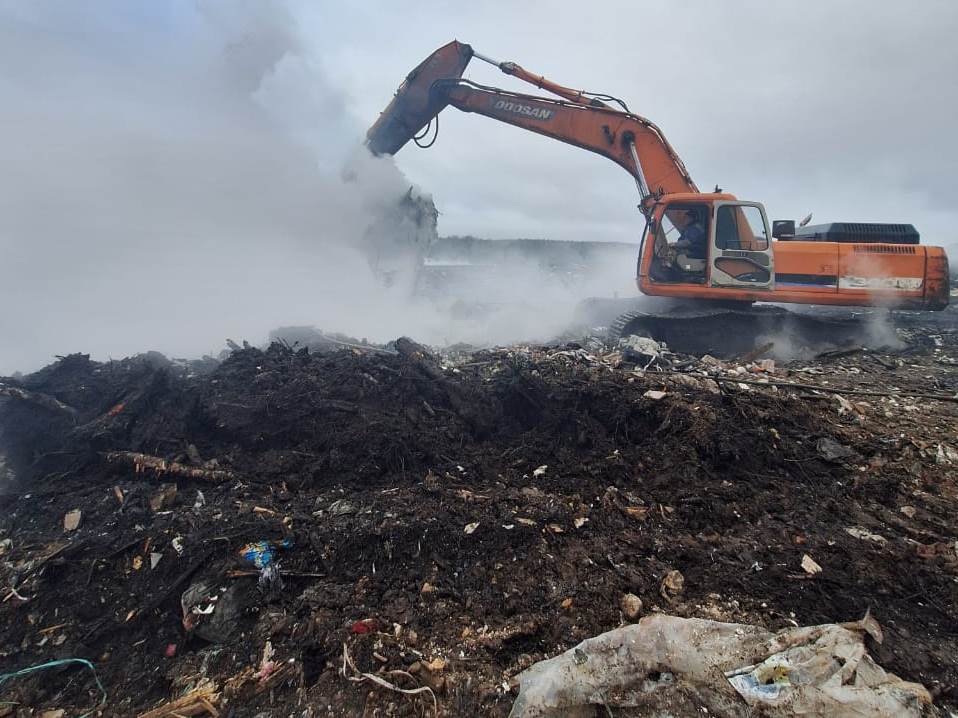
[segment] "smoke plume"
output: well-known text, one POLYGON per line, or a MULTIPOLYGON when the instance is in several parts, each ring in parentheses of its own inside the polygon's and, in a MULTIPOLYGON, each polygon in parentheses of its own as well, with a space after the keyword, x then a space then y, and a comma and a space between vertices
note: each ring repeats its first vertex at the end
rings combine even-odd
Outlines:
POLYGON ((277 4, 249 2, 215 6, 172 5, 177 18, 135 18, 131 6, 116 2, 87 7, 27 5, 0 22, 0 84, 5 100, 0 126, 5 164, 0 195, 0 371, 35 368, 59 354, 83 349, 105 358, 151 349, 189 356, 222 346, 224 337, 259 339, 278 323, 322 321, 344 311, 361 314, 365 307, 355 298, 375 286, 366 262, 356 249, 374 205, 399 198, 408 186, 391 161, 364 159, 353 182, 344 183, 340 168, 361 145, 361 123, 349 116, 344 99, 304 47, 289 16, 277 4), (134 44, 127 26, 137 24, 134 44))
MULTIPOLYGON (((580 293, 532 266, 516 265, 457 285, 465 295, 482 291, 512 309, 450 323, 450 302, 408 301, 407 290, 384 288, 361 250, 368 226, 410 189, 392 159, 373 159, 360 144, 370 119, 353 117, 346 95, 331 79, 320 50, 302 38, 292 17, 280 2, 188 3, 134 6, 117 0, 90 6, 28 4, 0 9, 0 90, 5 98, 0 131, 5 170, 0 186, 0 374, 37 368, 61 354, 82 350, 102 359, 154 349, 176 356, 195 356, 221 348, 226 337, 261 342, 277 325, 304 324, 384 341, 406 332, 428 342, 467 340, 482 343, 546 337, 567 320, 580 293)), ((624 266, 601 272, 628 284, 632 268, 624 266)))

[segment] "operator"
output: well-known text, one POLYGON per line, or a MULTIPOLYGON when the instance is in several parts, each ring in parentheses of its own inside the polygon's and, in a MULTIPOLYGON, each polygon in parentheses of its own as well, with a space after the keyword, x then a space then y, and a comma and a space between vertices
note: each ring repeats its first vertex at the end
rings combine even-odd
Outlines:
POLYGON ((679 238, 674 244, 674 248, 679 254, 683 254, 692 259, 707 260, 707 238, 704 223, 699 212, 689 210, 686 215, 688 221, 679 238))

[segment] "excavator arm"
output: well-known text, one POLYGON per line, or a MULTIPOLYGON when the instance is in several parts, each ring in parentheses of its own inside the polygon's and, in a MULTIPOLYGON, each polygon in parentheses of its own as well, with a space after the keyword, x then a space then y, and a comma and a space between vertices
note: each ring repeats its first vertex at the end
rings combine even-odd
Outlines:
POLYGON ((436 51, 409 74, 391 102, 367 134, 367 145, 374 154, 395 154, 411 139, 418 141, 423 138, 442 110, 448 106, 467 112, 477 113, 605 156, 620 165, 635 179, 643 204, 643 210, 648 212, 654 199, 664 194, 698 191, 682 162, 659 129, 647 119, 609 105, 614 99, 564 87, 527 71, 512 62, 499 63, 474 52, 470 46, 454 41, 436 51), (480 85, 460 77, 473 56, 495 65, 504 72, 557 95, 562 99, 533 96, 480 85))

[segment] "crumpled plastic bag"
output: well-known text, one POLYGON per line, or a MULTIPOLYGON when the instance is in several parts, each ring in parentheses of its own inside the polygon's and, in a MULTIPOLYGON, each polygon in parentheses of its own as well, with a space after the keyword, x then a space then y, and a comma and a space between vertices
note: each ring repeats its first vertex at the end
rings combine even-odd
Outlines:
POLYGON ((623 358, 648 366, 657 361, 665 349, 665 345, 658 342, 650 338, 634 335, 630 335, 619 340, 619 346, 622 352, 623 358))
POLYGON ((241 558, 255 566, 256 568, 263 569, 271 564, 275 557, 277 549, 288 549, 292 547, 292 541, 288 538, 278 542, 274 542, 263 540, 249 543, 245 545, 240 549, 239 554, 241 558))
POLYGON ((509 718, 593 717, 596 705, 637 710, 632 715, 667 716, 702 714, 705 707, 711 715, 745 718, 757 712, 764 716, 832 716, 839 718, 890 716, 916 717, 928 714, 932 701, 927 689, 886 672, 871 659, 864 646, 865 633, 882 642, 881 628, 868 614, 862 621, 787 629, 773 633, 759 627, 655 614, 630 625, 590 638, 555 658, 537 663, 518 676, 520 690, 509 718))
POLYGON ((216 583, 209 581, 198 581, 185 590, 181 597, 182 623, 185 630, 194 633, 201 638, 212 643, 227 644, 233 641, 242 629, 241 620, 246 607, 249 603, 248 592, 240 582, 235 582, 227 587, 219 587, 216 583))

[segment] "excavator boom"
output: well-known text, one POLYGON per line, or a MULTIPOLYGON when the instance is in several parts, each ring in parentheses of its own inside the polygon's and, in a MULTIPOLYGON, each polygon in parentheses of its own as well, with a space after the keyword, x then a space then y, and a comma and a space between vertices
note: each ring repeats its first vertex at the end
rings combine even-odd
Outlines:
POLYGON ((584 91, 567 88, 530 72, 511 62, 498 63, 475 53, 469 45, 455 41, 437 50, 409 74, 388 106, 367 133, 367 145, 374 154, 396 154, 409 140, 419 138, 445 107, 450 105, 462 111, 480 114, 603 155, 620 165, 635 179, 644 203, 652 196, 681 192, 698 191, 681 160, 655 125, 643 117, 610 107, 607 103, 584 91), (495 65, 504 72, 558 95, 561 99, 532 96, 480 85, 461 78, 466 66, 474 55, 495 65))
POLYGON ((694 192, 698 190, 681 161, 655 125, 641 117, 605 106, 591 106, 484 87, 461 80, 455 83, 438 82, 434 90, 447 98, 448 104, 462 111, 480 114, 599 154, 617 163, 637 181, 642 199, 680 192, 694 192))

